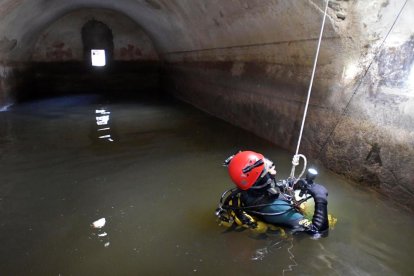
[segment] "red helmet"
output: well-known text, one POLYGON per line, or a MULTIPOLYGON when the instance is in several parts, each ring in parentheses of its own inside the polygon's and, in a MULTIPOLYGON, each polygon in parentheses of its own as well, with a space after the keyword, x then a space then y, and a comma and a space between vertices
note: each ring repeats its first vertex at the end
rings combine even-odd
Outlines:
POLYGON ((228 165, 229 174, 233 182, 242 190, 246 190, 250 188, 258 179, 263 171, 264 167, 265 159, 263 155, 252 151, 242 151, 233 156, 228 165))

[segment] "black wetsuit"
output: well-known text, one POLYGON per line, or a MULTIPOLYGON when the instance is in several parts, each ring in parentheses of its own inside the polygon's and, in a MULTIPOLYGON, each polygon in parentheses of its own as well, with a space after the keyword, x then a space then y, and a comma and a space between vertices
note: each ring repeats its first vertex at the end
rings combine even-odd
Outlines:
POLYGON ((307 187, 306 191, 314 198, 315 206, 312 222, 308 220, 294 207, 289 199, 282 193, 276 187, 274 178, 270 174, 266 174, 261 180, 248 190, 240 192, 240 196, 243 206, 246 207, 245 211, 249 214, 253 215, 267 223, 288 227, 298 231, 305 231, 314 234, 320 233, 328 231, 329 225, 327 211, 327 190, 320 184, 313 183, 307 187))

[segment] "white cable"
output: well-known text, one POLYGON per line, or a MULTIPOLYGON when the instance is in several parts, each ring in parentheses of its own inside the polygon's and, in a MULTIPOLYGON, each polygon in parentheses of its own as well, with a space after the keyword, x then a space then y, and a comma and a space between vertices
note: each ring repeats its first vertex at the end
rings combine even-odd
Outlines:
MULTIPOLYGON (((313 67, 308 93, 303 117, 299 136, 295 155, 293 158, 292 163, 293 167, 292 168, 291 175, 294 179, 294 174, 295 168, 299 163, 299 154, 298 156, 301 141, 305 122, 307 114, 313 83, 314 78, 316 70, 316 67, 320 49, 321 42, 323 34, 325 23, 327 12, 329 1, 330 0, 327 0, 326 3, 321 29, 318 42, 317 49, 316 53, 313 67)), ((307 169, 306 168, 305 166, 303 172, 307 169)))

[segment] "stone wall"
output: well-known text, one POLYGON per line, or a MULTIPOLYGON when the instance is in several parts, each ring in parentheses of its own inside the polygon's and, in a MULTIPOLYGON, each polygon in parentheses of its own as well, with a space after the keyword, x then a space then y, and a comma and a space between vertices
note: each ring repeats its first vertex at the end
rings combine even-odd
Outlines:
POLYGON ((15 90, 16 86, 15 73, 14 67, 6 63, 2 62, 1 57, 12 51, 16 47, 17 41, 14 39, 9 39, 8 37, 0 38, 0 110, 5 110, 9 105, 13 103, 13 94, 15 90))
MULTIPOLYGON (((5 106, 16 101, 26 100, 34 97, 55 96, 67 93, 112 93, 117 92, 119 96, 129 96, 134 95, 141 96, 146 93, 155 93, 159 87, 159 58, 151 40, 145 32, 132 20, 126 16, 115 11, 104 9, 81 9, 69 13, 52 22, 43 30, 39 32, 37 40, 33 43, 33 47, 27 51, 28 60, 6 61, 0 73, 0 106, 5 106), (104 68, 91 68, 90 63, 90 56, 84 55, 84 47, 82 39, 82 27, 94 20, 108 27, 113 36, 112 61, 104 68)), ((0 42, 0 57, 6 56, 16 50, 17 41, 5 37, 0 42)))
MULTIPOLYGON (((404 6, 405 1, 374 1, 354 3, 345 1, 332 1, 329 10, 329 15, 322 45, 300 152, 319 160, 330 169, 390 197, 405 207, 414 209, 414 176, 411 169, 414 165, 414 120, 413 107, 413 34, 410 14, 414 12, 413 2, 404 6)), ((316 36, 306 40, 292 39, 246 45, 167 53, 168 67, 167 79, 175 96, 227 121, 253 132, 289 150, 294 154, 298 137, 316 46, 316 36)), ((322 14, 315 11, 314 21, 321 22, 322 14)), ((315 34, 318 27, 314 24, 311 32, 315 34)), ((295 30, 298 37, 302 33, 295 30)))
POLYGON ((0 64, 0 110, 5 110, 7 107, 11 102, 11 94, 10 96, 11 91, 10 82, 8 81, 11 77, 12 73, 9 67, 0 64))
MULTIPOLYGON (((393 198, 403 206, 414 209, 414 176, 411 169, 414 165, 414 90, 413 82, 414 78, 414 32, 411 27, 414 23, 412 16, 414 9, 414 3, 410 1, 370 1, 366 3, 359 3, 354 6, 352 12, 357 20, 353 20, 350 31, 360 30, 361 36, 357 39, 353 36, 353 40, 358 46, 360 56, 348 65, 348 71, 351 77, 348 86, 343 87, 342 104, 337 105, 334 125, 329 135, 324 137, 323 149, 319 156, 327 167, 337 172, 345 175, 363 184, 372 186, 378 191, 393 198)), ((314 114, 314 120, 321 120, 320 116, 314 114)))
POLYGON ((0 63, 0 111, 5 111, 10 105, 14 104, 16 98, 19 90, 23 92, 24 89, 27 85, 27 80, 23 77, 27 71, 27 66, 23 64, 8 64, 0 63))

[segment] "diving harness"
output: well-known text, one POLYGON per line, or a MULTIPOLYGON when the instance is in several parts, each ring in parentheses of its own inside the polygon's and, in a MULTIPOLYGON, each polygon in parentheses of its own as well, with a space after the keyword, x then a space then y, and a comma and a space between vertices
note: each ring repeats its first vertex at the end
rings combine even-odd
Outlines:
MULTIPOLYGON (((262 233, 266 232, 270 225, 267 224, 259 219, 260 216, 280 216, 288 213, 292 211, 299 212, 304 215, 305 211, 303 202, 304 203, 313 197, 307 194, 307 189, 313 182, 317 174, 316 169, 309 169, 305 179, 297 179, 292 176, 285 180, 276 181, 274 178, 270 178, 263 184, 259 186, 254 186, 250 189, 263 189, 267 188, 267 191, 270 195, 274 195, 284 199, 284 203, 277 202, 278 206, 283 205, 286 207, 283 211, 270 213, 258 211, 258 209, 270 206, 276 205, 276 202, 266 203, 260 203, 247 206, 243 203, 242 196, 243 191, 236 187, 225 191, 221 196, 218 207, 215 213, 221 224, 226 227, 244 227, 262 233), (299 196, 295 195, 295 190, 300 190, 299 196)), ((224 162, 224 165, 229 164, 230 158, 224 162)))

